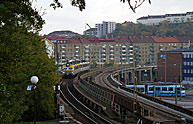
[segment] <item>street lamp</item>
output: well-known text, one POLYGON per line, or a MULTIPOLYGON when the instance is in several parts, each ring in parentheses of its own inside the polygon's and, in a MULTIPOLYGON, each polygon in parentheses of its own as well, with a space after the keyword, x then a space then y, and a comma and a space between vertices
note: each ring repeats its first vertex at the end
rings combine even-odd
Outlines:
POLYGON ((36 85, 38 81, 39 80, 37 76, 32 76, 30 80, 34 85, 33 92, 34 90, 34 124, 36 124, 36 95, 35 91, 36 85))

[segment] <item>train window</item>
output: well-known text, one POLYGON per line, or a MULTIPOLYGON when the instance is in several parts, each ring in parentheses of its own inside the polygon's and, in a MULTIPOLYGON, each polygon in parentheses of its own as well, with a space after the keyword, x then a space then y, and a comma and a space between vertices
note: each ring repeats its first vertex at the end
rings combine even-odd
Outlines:
POLYGON ((67 69, 67 67, 62 68, 65 69, 67 69))
POLYGON ((180 90, 180 88, 177 88, 177 90, 180 90))
POLYGON ((156 90, 160 90, 160 87, 156 87, 156 90))
POLYGON ((154 88, 153 87, 149 87, 149 91, 154 91, 154 88))
POLYGON ((169 87, 169 91, 173 91, 173 87, 169 87))
POLYGON ((167 87, 162 87, 162 91, 167 91, 167 87))
POLYGON ((138 91, 140 92, 144 92, 144 88, 139 88, 138 91))
POLYGON ((71 67, 69 67, 69 69, 74 69, 71 67))

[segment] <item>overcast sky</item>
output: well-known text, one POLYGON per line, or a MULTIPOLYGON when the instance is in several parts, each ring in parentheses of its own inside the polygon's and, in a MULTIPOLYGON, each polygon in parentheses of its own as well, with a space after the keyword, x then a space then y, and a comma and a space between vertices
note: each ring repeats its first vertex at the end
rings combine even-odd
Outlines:
POLYGON ((39 33, 43 34, 47 34, 54 31, 66 30, 70 30, 77 33, 83 34, 84 29, 85 30, 89 28, 84 24, 87 23, 92 27, 94 28, 96 23, 102 23, 102 21, 113 21, 117 23, 122 23, 125 21, 131 21, 136 22, 136 19, 142 17, 142 16, 155 15, 160 15, 178 13, 183 13, 193 11, 193 0, 151 0, 153 4, 149 4, 148 1, 144 3, 137 9, 136 8, 136 13, 133 13, 131 9, 129 9, 129 7, 127 3, 121 3, 120 0, 85 0, 86 2, 86 9, 81 12, 77 7, 75 7, 71 6, 70 1, 71 0, 58 0, 63 4, 63 8, 58 8, 55 10, 49 6, 50 4, 53 0, 37 0, 37 2, 34 2, 34 7, 39 8, 39 10, 41 6, 46 13, 43 17, 44 20, 45 18, 46 23, 43 27, 43 30, 39 33))

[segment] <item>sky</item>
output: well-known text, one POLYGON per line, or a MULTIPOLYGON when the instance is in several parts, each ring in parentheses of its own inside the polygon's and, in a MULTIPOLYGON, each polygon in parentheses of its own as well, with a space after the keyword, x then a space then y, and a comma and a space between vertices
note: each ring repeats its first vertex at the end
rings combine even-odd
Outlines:
POLYGON ((54 31, 69 30, 83 35, 83 31, 90 28, 84 23, 88 23, 93 29, 97 23, 101 23, 104 21, 112 21, 118 23, 122 23, 125 21, 131 21, 135 23, 136 23, 136 19, 137 19, 144 16, 153 15, 163 15, 165 14, 184 13, 193 11, 193 0, 151 0, 151 4, 149 4, 148 0, 142 4, 139 8, 136 9, 136 13, 135 13, 130 9, 128 4, 120 2, 120 0, 85 0, 86 2, 86 9, 81 12, 79 8, 71 6, 70 1, 71 0, 58 0, 62 3, 63 7, 64 8, 57 8, 55 11, 52 7, 48 6, 54 1, 52 0, 34 0, 33 5, 35 7, 42 13, 44 12, 47 13, 42 16, 46 23, 43 27, 42 31, 40 33, 41 35, 50 33, 54 31))

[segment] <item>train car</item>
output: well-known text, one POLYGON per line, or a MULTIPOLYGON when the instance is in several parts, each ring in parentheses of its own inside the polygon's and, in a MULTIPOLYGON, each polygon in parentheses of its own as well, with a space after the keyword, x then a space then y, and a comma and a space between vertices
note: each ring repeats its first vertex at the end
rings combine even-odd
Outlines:
POLYGON ((147 87, 147 94, 152 96, 156 95, 154 96, 176 96, 176 87, 177 89, 177 96, 183 96, 187 95, 185 93, 185 89, 182 85, 181 90, 181 94, 180 91, 180 85, 150 85, 148 86, 147 87))
POLYGON ((135 89, 136 91, 136 88, 137 88, 137 91, 145 94, 146 92, 145 85, 136 85, 137 86, 137 87, 135 87, 135 85, 131 85, 126 85, 126 88, 135 89))
POLYGON ((90 63, 85 61, 77 61, 71 60, 67 62, 67 63, 62 66, 63 78, 69 78, 73 77, 79 73, 85 71, 89 70, 90 66, 90 63))
MULTIPOLYGON (((176 96, 176 87, 177 89, 177 96, 186 96, 185 89, 182 85, 181 90, 181 94, 180 91, 180 85, 137 85, 137 91, 139 92, 153 96, 155 95, 156 96, 169 96, 167 97, 172 96, 170 97, 175 96, 176 96)), ((126 85, 126 87, 131 89, 135 89, 135 85, 126 85)))

